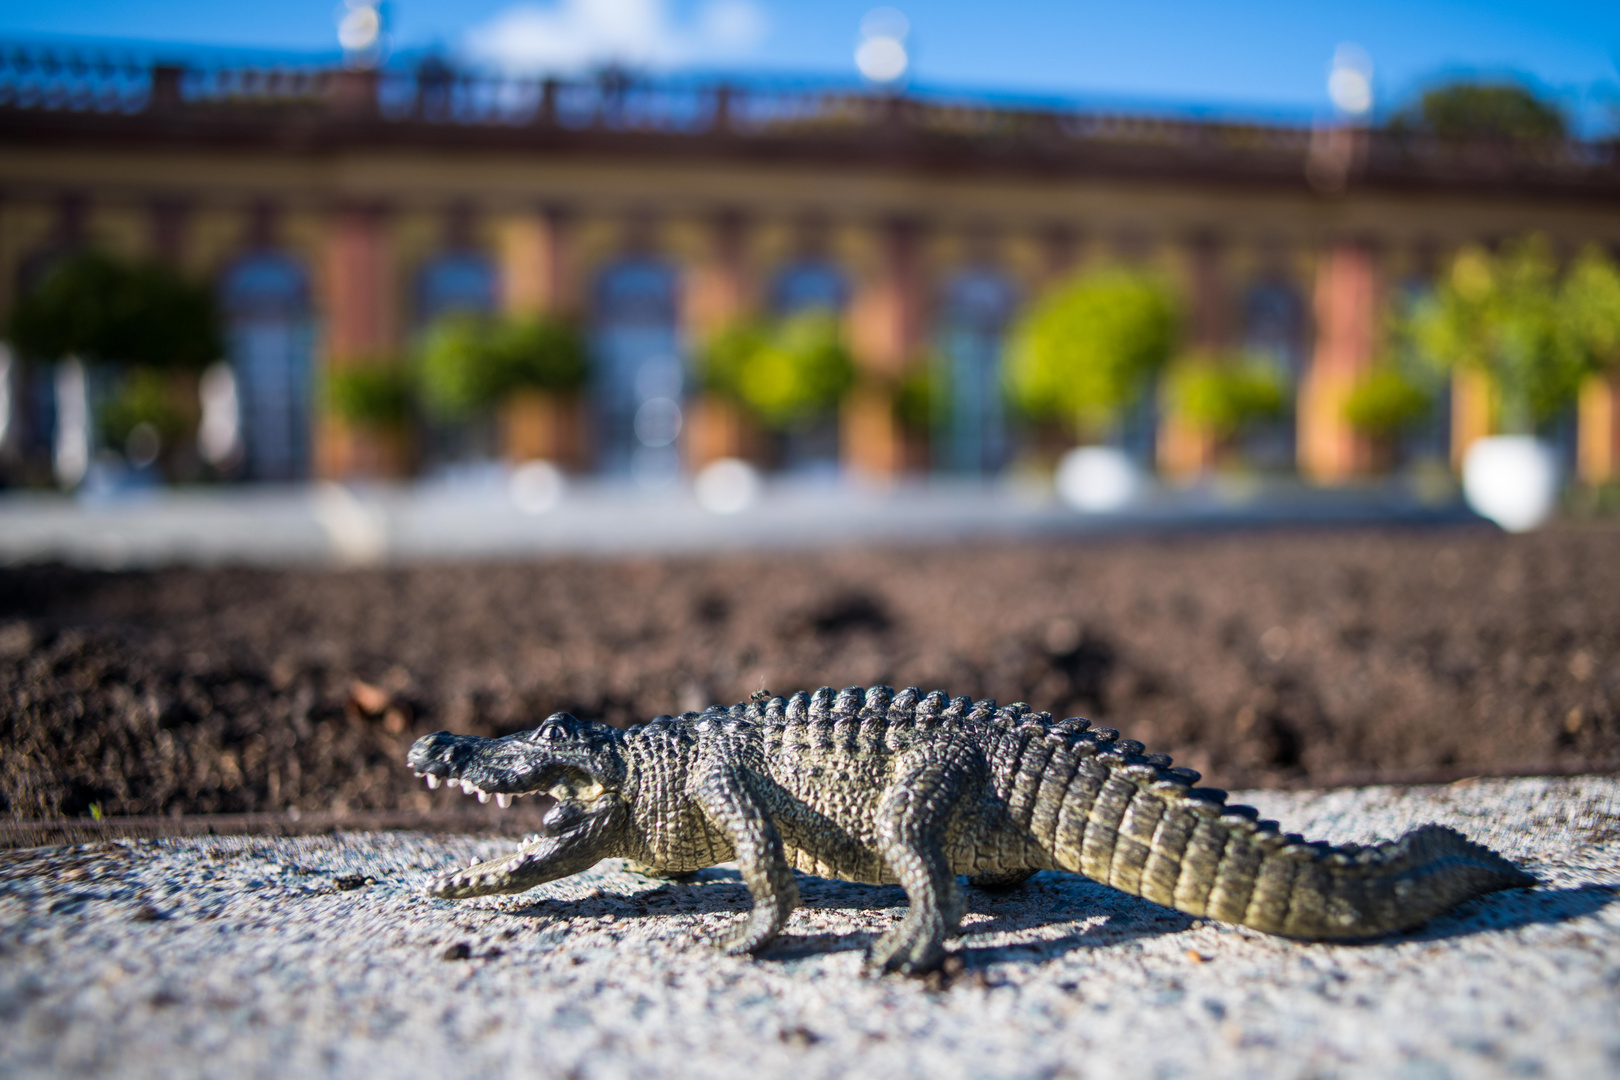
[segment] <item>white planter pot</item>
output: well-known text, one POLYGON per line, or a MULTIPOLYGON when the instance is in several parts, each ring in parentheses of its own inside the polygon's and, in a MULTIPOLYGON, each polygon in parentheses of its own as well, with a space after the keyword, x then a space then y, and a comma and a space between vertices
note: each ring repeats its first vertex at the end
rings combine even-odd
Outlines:
POLYGON ((1054 479, 1058 494, 1068 504, 1083 511, 1105 513, 1121 510, 1137 498, 1143 486, 1139 470, 1124 452, 1114 447, 1088 446, 1071 449, 1060 460, 1054 479))
POLYGON ((1511 533, 1533 530, 1550 518, 1556 507, 1560 479, 1557 459, 1551 447, 1530 436, 1513 435, 1488 437, 1475 441, 1466 452, 1463 468, 1463 492, 1470 507, 1511 533))

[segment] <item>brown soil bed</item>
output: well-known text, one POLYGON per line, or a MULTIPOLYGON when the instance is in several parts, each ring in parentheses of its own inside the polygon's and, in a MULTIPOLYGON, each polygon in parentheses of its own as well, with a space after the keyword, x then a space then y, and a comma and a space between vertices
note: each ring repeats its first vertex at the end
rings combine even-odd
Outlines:
POLYGON ((1614 769, 1620 758, 1620 530, 1563 528, 1520 538, 1481 529, 1285 532, 782 554, 450 564, 358 571, 204 569, 115 574, 37 567, 0 572, 0 805, 14 822, 59 816, 299 811, 332 815, 431 809, 459 796, 426 792, 401 764, 413 737, 442 728, 494 735, 529 727, 556 709, 621 725, 754 692, 887 682, 1015 701, 1112 725, 1228 787, 1454 778, 1473 774, 1614 769))

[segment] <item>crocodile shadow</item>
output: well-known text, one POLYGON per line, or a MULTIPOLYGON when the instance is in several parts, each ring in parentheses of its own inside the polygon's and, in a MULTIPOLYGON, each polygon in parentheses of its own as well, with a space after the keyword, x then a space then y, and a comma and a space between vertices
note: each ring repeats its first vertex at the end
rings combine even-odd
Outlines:
POLYGON ((1620 886, 1588 883, 1571 887, 1519 889, 1494 893, 1468 901, 1411 931, 1342 943, 1353 945, 1364 945, 1447 940, 1541 924, 1558 924, 1596 913, 1620 897, 1620 886))
MULTIPOLYGON (((1049 959, 1076 949, 1104 947, 1183 932, 1202 920, 1073 875, 1050 871, 1013 890, 991 892, 966 886, 963 893, 967 914, 989 916, 964 925, 958 954, 970 969, 1001 961, 1049 959), (974 946, 974 938, 1021 932, 1100 916, 1101 921, 1060 937, 974 946)), ((1558 924, 1594 914, 1620 897, 1620 886, 1591 883, 1568 887, 1509 890, 1470 900, 1413 931, 1332 943, 1352 947, 1446 940, 1540 924, 1558 924)), ((537 898, 506 914, 541 919, 745 914, 753 902, 736 869, 715 867, 678 882, 651 882, 648 890, 631 893, 606 893, 574 899, 537 898)), ((819 912, 893 909, 898 915, 908 901, 898 885, 873 886, 799 874, 800 908, 819 912)), ((767 960, 789 961, 825 953, 866 948, 881 931, 855 928, 847 932, 786 933, 762 955, 767 960)))
MULTIPOLYGON (((1006 960, 1045 960, 1075 949, 1104 947, 1184 931, 1197 923, 1193 917, 1070 875, 1058 874, 1046 883, 1041 875, 1017 889, 991 892, 967 886, 963 892, 966 914, 989 916, 963 926, 964 945, 956 951, 970 967, 1006 960), (1101 916, 1100 921, 1065 936, 978 946, 970 944, 975 937, 1019 932, 1101 916)), ((738 871, 728 868, 709 868, 682 882, 659 883, 647 891, 627 894, 609 893, 575 899, 539 898, 506 913, 518 917, 545 919, 729 914, 743 915, 753 903, 738 871)), ((799 874, 800 909, 815 911, 862 911, 892 909, 898 917, 908 901, 899 885, 866 885, 799 874)), ((866 949, 882 930, 853 929, 843 932, 796 933, 789 930, 761 955, 767 961, 792 961, 832 952, 866 949)))

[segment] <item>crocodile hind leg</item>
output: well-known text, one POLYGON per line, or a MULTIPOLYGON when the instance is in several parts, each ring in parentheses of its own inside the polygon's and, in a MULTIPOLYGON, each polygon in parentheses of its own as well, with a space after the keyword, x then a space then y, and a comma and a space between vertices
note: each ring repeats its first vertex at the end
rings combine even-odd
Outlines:
POLYGON ((766 808, 742 769, 716 761, 697 773, 692 794, 710 822, 724 834, 734 850, 745 883, 753 900, 752 910, 735 933, 720 944, 724 951, 732 955, 756 953, 776 939, 798 901, 798 887, 784 856, 781 838, 766 808))
POLYGON ((957 931, 964 909, 960 889, 945 852, 946 831, 957 802, 973 785, 975 766, 982 773, 984 765, 971 746, 956 741, 917 749, 905 756, 880 802, 876 817, 877 847, 905 891, 909 902, 905 914, 873 945, 866 961, 869 970, 920 975, 937 969, 944 960, 944 940, 957 931))

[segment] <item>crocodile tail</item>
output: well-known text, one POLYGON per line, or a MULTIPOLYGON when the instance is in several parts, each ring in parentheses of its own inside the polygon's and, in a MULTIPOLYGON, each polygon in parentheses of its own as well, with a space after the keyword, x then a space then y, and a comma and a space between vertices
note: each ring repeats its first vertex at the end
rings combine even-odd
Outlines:
POLYGON ((1250 807, 1220 804, 1213 789, 1166 806, 1152 840, 1133 851, 1129 844, 1119 845, 1109 872, 1111 884, 1130 885, 1128 865, 1139 861, 1143 869, 1132 892, 1183 911, 1291 937, 1316 939, 1368 937, 1410 929, 1464 901, 1496 890, 1533 885, 1536 879, 1496 853, 1441 825, 1424 825, 1395 840, 1367 847, 1306 842, 1300 835, 1281 833, 1274 821, 1260 821, 1250 807))
POLYGON ((1350 938, 1375 936, 1412 928, 1463 901, 1497 890, 1533 885, 1537 879, 1498 854, 1443 826, 1424 825, 1393 841, 1367 847, 1306 842, 1301 835, 1281 832, 1276 822, 1259 820, 1254 808, 1227 804, 1223 790, 1190 787, 1198 775, 1190 770, 1165 768, 1168 758, 1141 755, 1139 747, 1109 731, 1095 731, 1073 739, 1052 755, 1052 767, 1067 778, 1054 816, 1033 815, 1034 833, 1056 865, 1178 910, 1298 938, 1350 938))
MULTIPOLYGON (((1306 845, 1307 855, 1291 844, 1262 855, 1254 889, 1239 921, 1259 929, 1300 938, 1358 938, 1411 929, 1465 901, 1497 890, 1533 886, 1536 878, 1493 851, 1444 826, 1427 823, 1390 842, 1367 847, 1306 845)), ((1250 842, 1263 847, 1269 838, 1258 831, 1250 842)))

